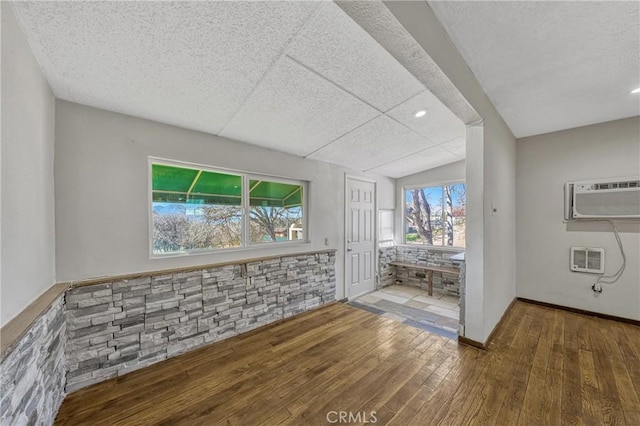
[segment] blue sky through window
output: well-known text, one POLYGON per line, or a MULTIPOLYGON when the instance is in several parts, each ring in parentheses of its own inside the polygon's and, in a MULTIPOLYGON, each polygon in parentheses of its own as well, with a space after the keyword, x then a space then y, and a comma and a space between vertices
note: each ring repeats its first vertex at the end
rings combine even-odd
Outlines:
MULTIPOLYGON (((441 204, 442 200, 442 191, 443 193, 442 187, 429 187, 423 189, 426 197, 427 197, 427 201, 431 206, 435 206, 441 204)), ((407 203, 413 203, 412 190, 406 190, 406 199, 407 203)))

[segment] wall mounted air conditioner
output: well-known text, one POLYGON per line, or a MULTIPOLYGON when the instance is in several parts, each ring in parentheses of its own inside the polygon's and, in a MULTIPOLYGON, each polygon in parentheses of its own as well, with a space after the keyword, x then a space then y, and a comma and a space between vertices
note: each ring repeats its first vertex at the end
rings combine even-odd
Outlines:
POLYGON ((573 182, 565 183, 565 207, 564 212, 565 220, 584 219, 621 219, 640 218, 640 177, 620 178, 573 182))

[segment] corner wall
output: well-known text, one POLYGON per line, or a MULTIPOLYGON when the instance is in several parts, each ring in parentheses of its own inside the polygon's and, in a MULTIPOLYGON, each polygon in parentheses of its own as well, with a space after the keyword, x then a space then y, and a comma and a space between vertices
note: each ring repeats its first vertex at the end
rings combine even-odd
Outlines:
POLYGON ((627 268, 616 284, 603 284, 603 292, 596 296, 590 288, 598 275, 570 272, 569 265, 571 246, 601 247, 605 249, 606 275, 613 274, 621 264, 622 258, 610 225, 603 223, 563 223, 564 182, 602 178, 640 176, 640 117, 635 117, 585 127, 519 139, 517 145, 517 290, 519 297, 632 319, 640 320, 640 221, 616 221, 627 257, 627 268))
POLYGON ((54 126, 55 100, 13 12, 8 2, 1 2, 2 25, 1 34, 1 71, 2 75, 1 118, 2 123, 1 138, 1 232, 0 281, 1 305, 0 325, 5 325, 55 282, 54 192, 53 188, 54 126))
MULTIPOLYGON (((516 295, 515 179, 516 175, 516 151, 515 138, 491 102, 431 9, 427 2, 401 1, 385 1, 385 5, 446 76, 477 114, 482 117, 483 123, 467 122, 466 152, 467 212, 466 299, 467 305, 464 337, 484 343, 516 295), (498 210, 493 214, 492 205, 498 210)), ((469 108, 445 102, 459 115, 469 108)), ((423 81, 429 89, 432 82, 423 81)))
MULTIPOLYGON (((344 175, 355 172, 330 164, 302 158, 215 136, 68 102, 58 100, 56 108, 55 175, 57 280, 65 281, 232 261, 249 258, 315 250, 336 249, 336 298, 343 298, 344 196, 344 175), (274 246, 236 251, 222 251, 209 254, 149 259, 149 193, 148 160, 149 156, 309 181, 309 235, 312 243, 300 245, 274 246)), ((378 207, 394 208, 394 179, 369 175, 378 182, 378 207)))

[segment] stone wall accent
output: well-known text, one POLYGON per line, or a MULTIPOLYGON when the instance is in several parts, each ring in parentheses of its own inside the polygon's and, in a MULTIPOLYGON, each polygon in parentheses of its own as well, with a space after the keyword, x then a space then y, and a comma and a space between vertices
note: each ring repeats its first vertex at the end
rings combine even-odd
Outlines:
POLYGON ((378 249, 379 255, 378 257, 379 261, 379 268, 378 270, 379 278, 376 284, 376 289, 380 289, 395 284, 395 267, 388 264, 396 259, 396 246, 385 246, 378 249))
MULTIPOLYGON (((396 260, 402 262, 424 265, 450 267, 459 267, 461 262, 449 260, 449 257, 458 253, 433 247, 411 246, 396 246, 396 260)), ((459 295, 460 283, 459 278, 459 274, 437 273, 433 273, 433 288, 442 291, 455 295, 459 295)), ((424 278, 418 276, 422 271, 406 268, 396 270, 396 281, 401 281, 403 285, 408 285, 426 288, 426 282, 424 278)))
POLYGON ((460 292, 459 310, 460 314, 459 319, 459 324, 463 326, 465 325, 465 311, 466 307, 465 303, 466 289, 466 263, 462 262, 460 266, 460 273, 459 277, 460 287, 460 292))
POLYGON ((66 329, 64 303, 64 296, 62 293, 39 318, 38 317, 3 360, 0 366, 1 390, 0 425, 49 425, 53 423, 59 407, 64 398, 66 329))
MULTIPOLYGON (((432 247, 417 246, 403 246, 379 247, 379 269, 380 279, 377 288, 381 288, 396 283, 400 283, 404 285, 420 287, 426 289, 426 279, 418 274, 424 275, 424 271, 407 268, 398 269, 390 265, 389 262, 396 261, 425 265, 449 267, 460 267, 464 262, 450 260, 448 258, 458 253, 456 251, 444 250, 432 247)), ((461 274, 433 273, 433 285, 434 289, 446 292, 455 295, 461 295, 461 274)))
POLYGON ((116 281, 73 288, 67 292, 67 393, 142 368, 201 346, 233 336, 294 315, 333 301, 335 297, 335 251, 309 254, 285 256, 271 259, 186 272, 170 273, 123 281, 116 281))

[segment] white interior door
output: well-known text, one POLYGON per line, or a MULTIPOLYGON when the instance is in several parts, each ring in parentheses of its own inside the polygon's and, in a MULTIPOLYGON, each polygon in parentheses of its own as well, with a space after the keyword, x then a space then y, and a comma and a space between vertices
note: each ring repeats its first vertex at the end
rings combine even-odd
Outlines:
POLYGON ((363 181, 348 177, 346 186, 347 202, 345 206, 347 210, 346 215, 347 224, 346 235, 346 259, 345 278, 347 297, 352 298, 374 290, 375 286, 374 270, 375 254, 374 228, 375 208, 375 183, 363 181))

